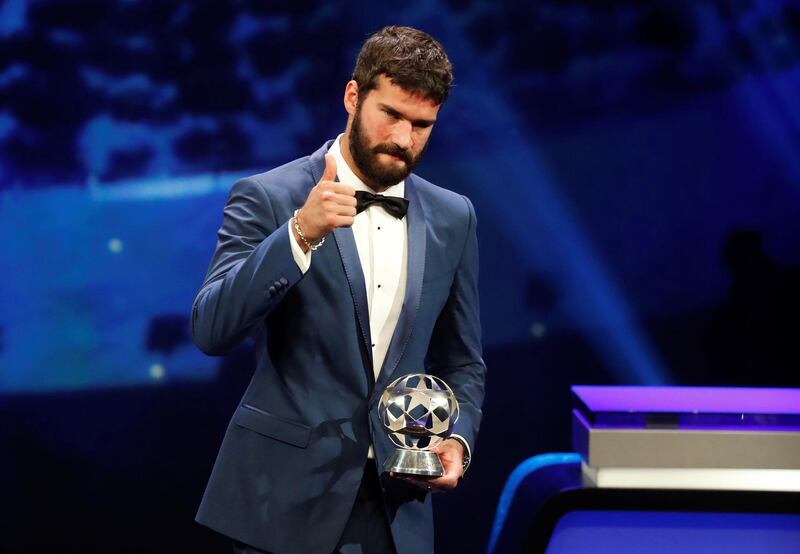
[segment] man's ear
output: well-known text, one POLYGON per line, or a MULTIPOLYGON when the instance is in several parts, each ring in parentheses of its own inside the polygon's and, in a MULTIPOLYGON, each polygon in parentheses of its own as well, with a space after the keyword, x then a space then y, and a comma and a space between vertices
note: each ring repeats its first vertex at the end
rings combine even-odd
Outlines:
POLYGON ((354 115, 357 107, 359 95, 358 83, 354 80, 350 80, 347 84, 345 89, 343 101, 345 109, 349 115, 354 115))

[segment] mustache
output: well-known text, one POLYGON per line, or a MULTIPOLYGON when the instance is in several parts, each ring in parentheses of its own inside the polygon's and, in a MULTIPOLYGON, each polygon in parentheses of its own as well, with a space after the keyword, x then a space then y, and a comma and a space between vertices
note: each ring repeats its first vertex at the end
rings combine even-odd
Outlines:
POLYGON ((413 157, 409 151, 392 144, 382 144, 374 147, 372 150, 373 154, 383 153, 398 157, 408 165, 410 165, 413 161, 413 157))

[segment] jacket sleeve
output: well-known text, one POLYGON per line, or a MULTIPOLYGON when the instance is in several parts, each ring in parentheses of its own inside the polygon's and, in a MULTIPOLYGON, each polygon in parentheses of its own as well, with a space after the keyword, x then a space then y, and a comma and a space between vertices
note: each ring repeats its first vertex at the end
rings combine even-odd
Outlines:
POLYGON ((435 324, 428 350, 427 371, 443 379, 453 390, 459 404, 459 418, 452 431, 463 438, 473 451, 482 414, 481 407, 483 402, 486 367, 482 358, 482 353, 478 290, 478 249, 476 231, 476 219, 474 209, 468 199, 464 198, 468 207, 469 219, 465 242, 448 298, 435 324))
POLYGON ((225 208, 216 246, 205 280, 193 303, 191 323, 193 340, 202 351, 211 355, 221 355, 232 349, 250 334, 252 327, 270 313, 294 284, 303 277, 293 258, 288 237, 288 222, 278 221, 271 201, 263 186, 251 177, 238 181, 232 188, 225 208))

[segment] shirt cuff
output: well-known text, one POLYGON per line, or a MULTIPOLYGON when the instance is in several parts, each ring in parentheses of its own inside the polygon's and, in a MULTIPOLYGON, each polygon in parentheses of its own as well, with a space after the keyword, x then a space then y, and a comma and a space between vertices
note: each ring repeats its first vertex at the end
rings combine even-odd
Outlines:
POLYGON ((471 461, 471 450, 469 445, 465 439, 461 436, 457 434, 453 434, 449 437, 456 440, 461 443, 464 448, 464 462, 463 471, 465 475, 471 461))
POLYGON ((304 252, 294 236, 292 229, 291 219, 289 225, 287 225, 289 238, 293 259, 303 275, 306 273, 310 267, 312 251, 304 252))

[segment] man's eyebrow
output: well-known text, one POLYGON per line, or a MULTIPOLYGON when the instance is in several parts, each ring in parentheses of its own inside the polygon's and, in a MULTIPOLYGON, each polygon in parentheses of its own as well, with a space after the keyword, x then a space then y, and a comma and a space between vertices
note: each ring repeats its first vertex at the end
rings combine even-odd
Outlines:
POLYGON ((401 112, 391 106, 383 103, 379 103, 379 108, 387 113, 392 116, 399 117, 409 120, 413 126, 428 127, 434 125, 437 119, 430 120, 424 119, 411 120, 401 112))

